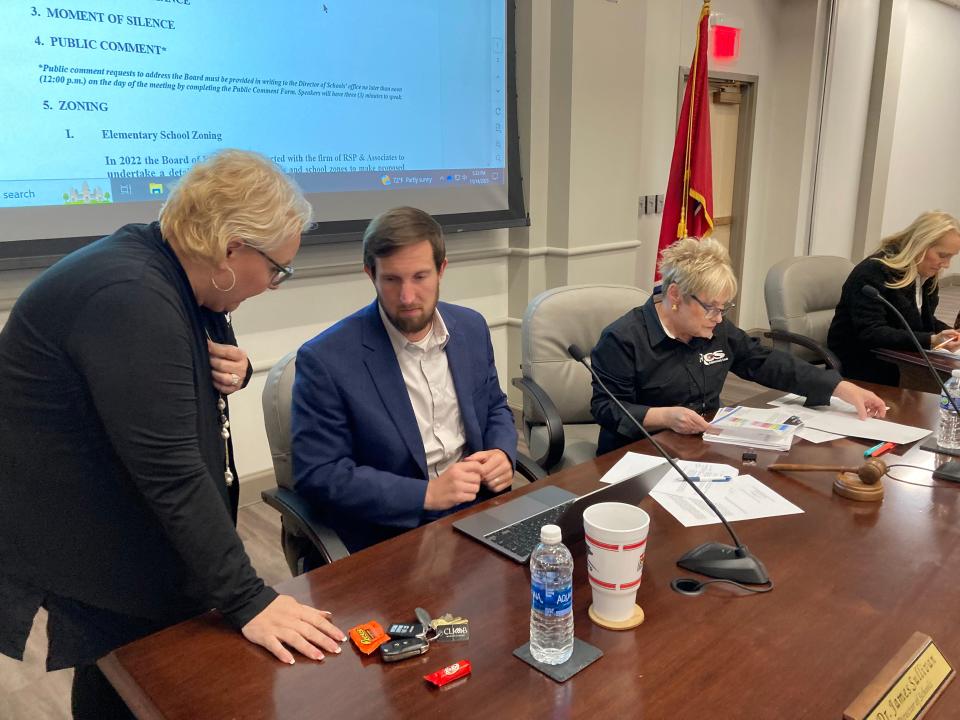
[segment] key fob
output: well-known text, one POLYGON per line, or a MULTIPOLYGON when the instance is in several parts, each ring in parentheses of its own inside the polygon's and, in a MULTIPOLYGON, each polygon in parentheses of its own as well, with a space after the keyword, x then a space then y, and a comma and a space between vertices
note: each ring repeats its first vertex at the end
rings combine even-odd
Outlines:
POLYGON ((395 623, 390 625, 386 632, 392 638, 396 639, 424 637, 425 633, 424 626, 420 623, 395 623))
POLYGON ((394 662, 424 654, 429 650, 429 642, 422 638, 402 638, 385 643, 380 646, 381 655, 384 662, 394 662))

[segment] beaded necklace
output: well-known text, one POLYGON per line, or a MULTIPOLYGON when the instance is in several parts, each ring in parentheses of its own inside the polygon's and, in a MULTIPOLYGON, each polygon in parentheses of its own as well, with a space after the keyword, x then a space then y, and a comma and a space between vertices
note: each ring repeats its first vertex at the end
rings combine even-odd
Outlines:
MULTIPOLYGON (((218 392, 217 408, 220 414, 219 418, 220 426, 220 434, 224 442, 225 463, 224 474, 225 483, 227 487, 231 487, 235 479, 230 467, 230 454, 229 441, 231 436, 230 431, 230 422, 226 415, 226 410, 227 404, 224 394, 218 392)), ((205 327, 205 332, 209 340, 213 342, 209 332, 205 327)), ((228 325, 230 321, 228 316, 228 325)))
POLYGON ((220 392, 217 403, 217 407, 220 413, 221 435, 224 441, 225 455, 225 462, 224 477, 226 486, 231 487, 234 482, 234 476, 230 468, 230 452, 229 448, 230 430, 229 431, 230 423, 225 413, 226 407, 226 401, 224 395, 220 392))

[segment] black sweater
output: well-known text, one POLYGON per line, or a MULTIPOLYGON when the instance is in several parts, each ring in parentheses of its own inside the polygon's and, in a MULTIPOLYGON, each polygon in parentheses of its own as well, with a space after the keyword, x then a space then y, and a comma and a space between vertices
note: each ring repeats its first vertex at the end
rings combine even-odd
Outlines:
POLYGON ((245 624, 277 595, 256 576, 234 527, 238 488, 224 485, 224 449, 206 345, 206 331, 219 342, 236 342, 223 317, 199 308, 181 265, 154 225, 129 225, 62 260, 42 274, 19 298, 0 336, 0 607, 0 652, 19 658, 34 614, 41 603, 49 607, 50 669, 88 661, 135 637, 212 608, 219 608, 236 627, 245 624))
POLYGON ((901 312, 923 348, 930 348, 931 336, 950 327, 934 317, 938 302, 938 292, 933 287, 933 277, 923 285, 921 310, 917 309, 915 284, 899 289, 888 288, 885 283, 895 281, 897 274, 880 262, 877 254, 860 262, 851 272, 843 286, 841 297, 828 333, 828 347, 839 357, 844 377, 894 386, 899 383, 899 370, 894 364, 881 360, 873 353, 874 349, 882 348, 913 351, 915 347, 908 332, 893 313, 882 303, 863 294, 861 288, 866 285, 873 286, 901 312))

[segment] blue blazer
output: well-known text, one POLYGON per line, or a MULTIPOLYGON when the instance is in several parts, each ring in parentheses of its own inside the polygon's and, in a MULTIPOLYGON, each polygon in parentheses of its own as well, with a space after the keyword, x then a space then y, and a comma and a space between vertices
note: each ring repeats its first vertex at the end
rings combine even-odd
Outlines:
MULTIPOLYGON (((296 492, 319 507, 325 520, 353 552, 467 506, 461 505, 442 512, 424 511, 423 505, 428 479, 425 452, 402 373, 375 301, 302 345, 297 356, 292 409, 292 462, 296 492)), ((514 420, 498 380, 489 331, 483 317, 473 310, 441 302, 437 304, 450 335, 445 351, 458 398, 468 454, 479 450, 502 449, 515 462, 517 436, 514 420)), ((492 495, 483 488, 475 503, 492 495)))

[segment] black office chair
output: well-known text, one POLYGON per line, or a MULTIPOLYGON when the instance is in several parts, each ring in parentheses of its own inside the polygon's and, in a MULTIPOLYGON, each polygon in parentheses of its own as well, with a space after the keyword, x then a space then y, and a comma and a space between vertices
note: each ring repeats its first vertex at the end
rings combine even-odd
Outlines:
MULTIPOLYGON (((269 372, 262 395, 262 402, 265 426, 276 478, 277 487, 262 491, 262 500, 281 514, 281 544, 291 573, 295 576, 303 573, 305 567, 318 567, 348 556, 349 552, 338 535, 321 520, 311 505, 295 492, 293 484, 291 450, 291 410, 296 352, 291 352, 275 364, 269 372)), ((518 453, 516 471, 531 482, 546 476, 546 472, 527 456, 518 453)))

